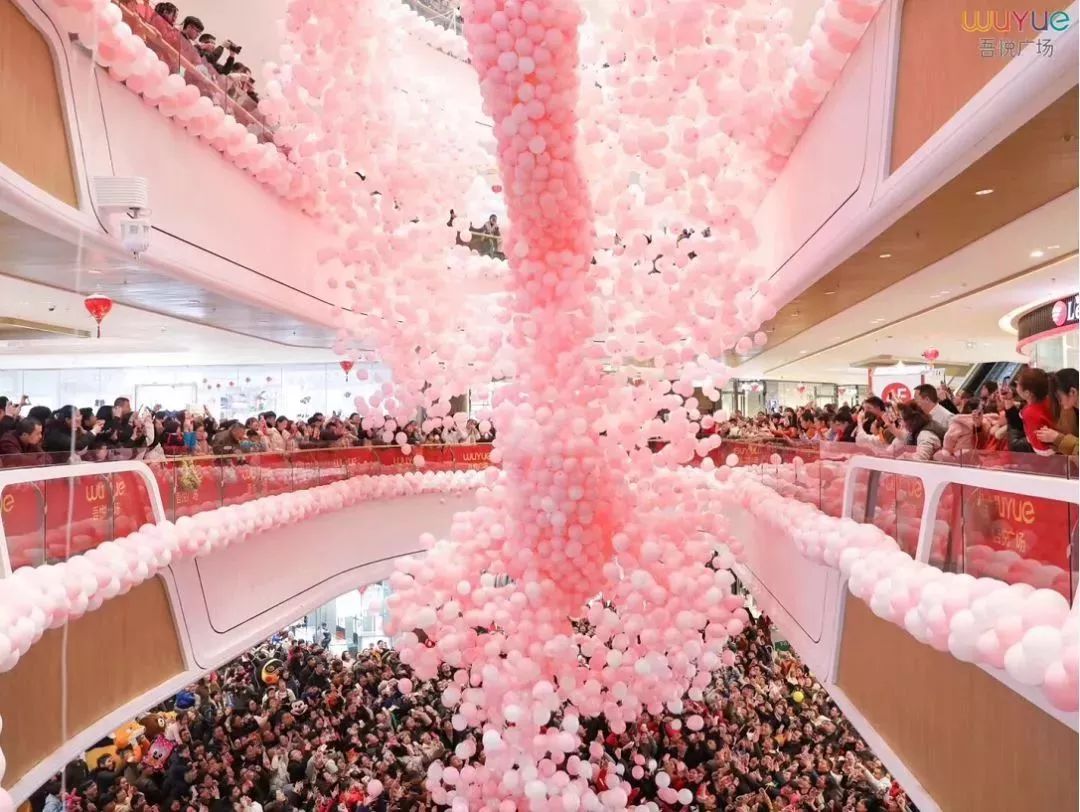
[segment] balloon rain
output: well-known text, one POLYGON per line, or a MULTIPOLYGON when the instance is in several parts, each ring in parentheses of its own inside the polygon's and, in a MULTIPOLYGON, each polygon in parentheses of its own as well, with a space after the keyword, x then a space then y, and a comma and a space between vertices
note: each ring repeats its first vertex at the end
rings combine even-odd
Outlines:
MULTIPOLYGON (((483 160, 455 141, 453 114, 421 87, 401 94, 381 80, 396 54, 379 6, 293 0, 286 23, 290 52, 267 88, 267 112, 276 118, 306 177, 319 177, 328 218, 335 223, 340 242, 320 255, 332 288, 351 290, 338 348, 347 358, 372 345, 394 372, 395 384, 356 404, 368 425, 404 444, 397 428, 422 406, 432 426, 465 420, 451 411, 450 397, 479 381, 508 378, 492 410, 500 434, 477 510, 456 517, 450 536, 395 576, 391 608, 403 659, 427 679, 445 662, 456 669, 455 686, 442 696, 457 729, 478 731, 458 749, 463 769, 436 764, 427 781, 435 801, 456 809, 625 809, 629 786, 615 779, 603 792, 591 787, 594 765, 579 757, 581 717, 603 715, 616 733, 646 710, 680 712, 684 696, 699 697, 731 634, 740 632, 747 615, 731 592, 733 549, 714 541, 723 531, 701 481, 665 470, 712 448, 696 438, 703 418, 689 399, 702 379, 707 393, 723 385, 730 373, 716 357, 765 343, 760 324, 775 313, 763 270, 746 260, 758 241, 749 219, 798 133, 829 87, 813 70, 816 42, 796 53, 782 34, 785 19, 771 3, 727 0, 706 13, 699 4, 638 1, 620 14, 607 39, 581 32, 584 15, 573 1, 474 0, 463 5, 466 42, 493 132, 510 224, 504 243, 510 266, 504 271, 447 253, 440 223, 483 160), (478 305, 459 293, 470 274, 499 280, 503 293, 478 305), (656 370, 654 380, 630 382, 618 365, 629 362, 656 370), (432 147, 431 133, 457 160, 445 161, 432 147), (579 43, 585 38, 588 66, 579 80, 579 43), (646 444, 655 435, 670 441, 659 455, 646 444), (414 118, 427 105, 422 128, 414 118)), ((832 20, 845 9, 873 10, 878 3, 829 3, 832 20)), ((829 66, 841 65, 858 38, 830 51, 829 66)), ((677 802, 676 790, 664 786, 660 799, 677 802)))

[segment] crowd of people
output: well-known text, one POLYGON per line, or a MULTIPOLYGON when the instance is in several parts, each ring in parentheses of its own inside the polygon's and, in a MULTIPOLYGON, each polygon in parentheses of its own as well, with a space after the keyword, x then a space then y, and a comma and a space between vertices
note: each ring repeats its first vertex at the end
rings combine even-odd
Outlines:
POLYGON ((355 413, 348 416, 313 414, 310 418, 293 420, 270 410, 243 420, 217 420, 206 412, 166 411, 158 407, 133 411, 129 397, 118 397, 111 406, 77 408, 69 404, 55 411, 45 406, 12 401, 0 395, 0 467, 23 467, 82 461, 105 461, 119 459, 159 460, 172 456, 238 455, 271 452, 276 453, 321 448, 344 448, 408 443, 414 445, 491 443, 496 432, 489 422, 470 419, 459 427, 427 426, 415 420, 400 426, 390 417, 376 428, 355 413))
POLYGON ((963 389, 954 394, 947 386, 919 385, 908 400, 887 402, 876 396, 867 397, 858 408, 829 404, 822 407, 789 408, 768 415, 761 411, 751 420, 737 413, 715 422, 714 430, 724 438, 780 443, 849 442, 873 448, 898 450, 918 460, 955 460, 966 450, 996 450, 1076 457, 1078 429, 1078 370, 1069 367, 1050 373, 1030 366, 1021 371, 1014 380, 1004 383, 986 382, 975 392, 963 389))
MULTIPOLYGON (((438 808, 424 785, 428 767, 435 759, 460 769, 461 755, 483 749, 475 732, 456 730, 440 696, 453 681, 450 667, 444 666, 438 679, 420 682, 387 644, 337 656, 326 648, 327 636, 308 644, 283 633, 198 681, 126 729, 122 748, 107 738, 42 788, 31 800, 31 812, 233 812, 424 812, 438 808)), ((682 810, 878 812, 915 809, 808 669, 783 645, 773 646, 769 621, 763 615, 729 643, 731 665, 718 668, 702 702, 686 701, 683 715, 700 714, 705 726, 696 732, 677 724, 675 714, 646 715, 622 735, 609 731, 602 718, 584 719, 581 758, 595 763, 594 786, 603 791, 617 770, 632 784, 632 803, 656 802, 663 812, 682 810), (668 804, 657 798, 666 774, 672 788, 693 793, 691 804, 668 804)))
MULTIPOLYGON (((1078 456, 1078 371, 1069 367, 1050 374, 1029 366, 1009 383, 985 382, 976 393, 961 389, 956 395, 946 386, 919 385, 909 400, 887 403, 878 396, 867 397, 857 409, 846 404, 793 408, 748 418, 737 412, 718 415, 703 423, 702 434, 715 433, 724 439, 766 443, 799 444, 827 442, 852 443, 869 449, 890 450, 914 459, 952 461, 968 450, 1000 450, 1078 456)), ((315 413, 310 418, 293 420, 270 410, 243 420, 216 420, 208 413, 164 411, 159 407, 132 412, 130 399, 122 397, 96 410, 68 405, 56 410, 0 397, 0 467, 20 467, 58 463, 136 458, 150 460, 183 455, 228 455, 399 444, 421 445, 490 443, 496 431, 488 422, 471 419, 458 427, 428 426, 415 420, 399 427, 390 417, 376 427, 356 413, 349 415, 315 413)))
POLYGON ((228 96, 250 112, 255 111, 259 98, 254 86, 252 70, 238 59, 243 48, 227 38, 219 44, 216 35, 205 30, 205 25, 198 17, 191 15, 180 18, 179 8, 172 2, 151 3, 147 0, 118 0, 119 4, 160 36, 168 46, 206 78, 215 82, 228 96))

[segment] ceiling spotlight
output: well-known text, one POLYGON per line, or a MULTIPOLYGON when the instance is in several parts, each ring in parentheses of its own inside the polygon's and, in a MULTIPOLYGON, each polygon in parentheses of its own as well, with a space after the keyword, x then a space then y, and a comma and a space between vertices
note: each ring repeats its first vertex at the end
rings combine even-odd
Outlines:
POLYGON ((975 193, 976 196, 986 196, 994 193, 995 190, 991 188, 985 188, 977 191, 975 193))
POLYGON ((883 259, 887 259, 892 257, 893 255, 890 253, 881 253, 880 255, 879 253, 879 258, 883 259))
POLYGON ((1044 256, 1044 251, 1037 249, 1030 252, 1030 257, 1035 259, 1040 258, 1044 256))

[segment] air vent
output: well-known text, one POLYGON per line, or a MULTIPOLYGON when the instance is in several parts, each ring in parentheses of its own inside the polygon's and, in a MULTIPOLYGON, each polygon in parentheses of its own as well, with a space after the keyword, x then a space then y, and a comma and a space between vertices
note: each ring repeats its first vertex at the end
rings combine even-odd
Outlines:
POLYGON ((103 176, 94 178, 94 196, 96 205, 100 210, 111 211, 124 211, 132 209, 145 210, 149 209, 148 182, 146 178, 138 177, 119 177, 103 176))

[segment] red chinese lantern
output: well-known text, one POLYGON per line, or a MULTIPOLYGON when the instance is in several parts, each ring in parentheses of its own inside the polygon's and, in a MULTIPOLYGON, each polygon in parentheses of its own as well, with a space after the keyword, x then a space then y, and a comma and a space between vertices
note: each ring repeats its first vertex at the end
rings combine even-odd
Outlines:
POLYGON ((109 297, 99 294, 94 294, 84 298, 84 306, 97 323, 97 337, 101 338, 101 324, 104 319, 110 312, 114 303, 109 297))
POLYGON ((343 360, 339 362, 339 364, 345 374, 345 379, 348 380, 350 371, 352 370, 355 364, 352 360, 343 360))
POLYGON ((497 194, 502 192, 503 187, 500 184, 496 184, 492 186, 492 191, 497 194))
POLYGON ((933 362, 936 361, 939 356, 939 351, 934 348, 929 348, 922 353, 922 357, 933 365, 933 362))
POLYGON ((801 384, 797 386, 797 392, 801 395, 806 393, 807 387, 801 384))

